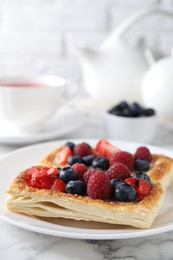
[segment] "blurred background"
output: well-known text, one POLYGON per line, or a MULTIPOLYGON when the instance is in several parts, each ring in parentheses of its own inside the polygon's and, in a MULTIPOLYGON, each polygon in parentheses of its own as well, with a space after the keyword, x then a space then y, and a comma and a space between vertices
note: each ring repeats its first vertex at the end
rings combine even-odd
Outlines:
MULTIPOLYGON (((173 0, 76 0, 0 0, 0 76, 31 74, 52 74, 77 79, 81 78, 80 64, 76 56, 76 47, 87 46, 97 47, 103 39, 127 17, 140 9, 155 6, 164 7, 168 9, 173 9, 173 0)), ((141 21, 126 33, 125 37, 129 44, 139 43, 150 48, 158 58, 169 54, 172 46, 173 38, 173 24, 172 19, 163 18, 162 16, 151 16, 141 21)))

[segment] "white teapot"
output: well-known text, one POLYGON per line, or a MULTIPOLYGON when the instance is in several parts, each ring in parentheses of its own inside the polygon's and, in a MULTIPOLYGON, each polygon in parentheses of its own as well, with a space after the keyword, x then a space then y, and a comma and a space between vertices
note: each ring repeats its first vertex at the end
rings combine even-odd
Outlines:
POLYGON ((139 11, 128 18, 114 31, 103 42, 96 50, 87 48, 79 49, 78 52, 81 60, 84 83, 86 90, 91 98, 102 100, 114 103, 124 100, 134 101, 141 101, 141 91, 140 86, 145 73, 148 70, 153 59, 151 52, 147 49, 143 50, 139 47, 132 47, 127 45, 122 39, 122 37, 127 30, 133 25, 140 20, 151 14, 161 14, 173 16, 171 12, 158 8, 152 8, 139 11))
POLYGON ((143 101, 146 106, 154 107, 157 111, 160 116, 164 118, 173 119, 173 51, 170 57, 163 58, 153 64, 149 70, 146 73, 143 79, 142 86, 142 95, 143 101))

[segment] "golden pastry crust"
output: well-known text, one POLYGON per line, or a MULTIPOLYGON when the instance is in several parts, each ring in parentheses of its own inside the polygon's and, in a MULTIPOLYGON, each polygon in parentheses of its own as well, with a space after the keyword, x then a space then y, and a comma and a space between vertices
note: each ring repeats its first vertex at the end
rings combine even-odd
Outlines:
POLYGON ((163 187, 165 189, 167 189, 171 182, 173 177, 172 175, 173 169, 173 159, 164 155, 154 154, 152 156, 151 166, 151 170, 149 170, 147 174, 148 174, 152 181, 152 182, 156 183, 160 183, 163 187))
MULTIPOLYGON (((70 194, 44 189, 40 189, 29 187, 27 185, 25 179, 26 170, 20 173, 14 180, 8 188, 7 193, 10 195, 6 202, 7 208, 12 211, 33 216, 63 218, 79 220, 103 222, 113 224, 119 224, 128 225, 139 228, 149 228, 157 216, 163 201, 166 190, 172 179, 173 173, 173 160, 167 156, 155 154, 156 155, 152 155, 151 169, 148 173, 152 181, 152 188, 148 196, 139 202, 120 202, 108 200, 106 201, 96 199, 92 199, 87 196, 82 196, 70 194)), ((59 166, 56 163, 56 153, 62 148, 59 147, 48 153, 42 161, 38 163, 38 169, 44 166, 51 167, 59 166)))
POLYGON ((47 153, 43 159, 36 165, 39 165, 49 167, 54 167, 61 166, 57 163, 56 159, 56 155, 58 152, 58 151, 62 149, 62 146, 58 146, 58 147, 54 149, 47 153))

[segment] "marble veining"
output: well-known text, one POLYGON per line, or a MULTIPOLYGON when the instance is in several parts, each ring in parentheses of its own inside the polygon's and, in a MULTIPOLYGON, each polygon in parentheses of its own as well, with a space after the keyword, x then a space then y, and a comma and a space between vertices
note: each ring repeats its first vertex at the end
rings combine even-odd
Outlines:
POLYGON ((169 260, 173 260, 173 231, 168 232, 161 234, 147 237, 119 240, 105 240, 101 241, 97 240, 81 240, 55 237, 24 230, 1 221, 0 222, 0 236, 1 240, 0 249, 0 260, 7 260, 14 256, 19 260, 45 260, 49 259, 76 260, 80 259, 85 260, 91 259, 98 260, 105 260, 122 259, 129 260, 133 259, 148 260, 160 260, 164 259, 169 260))
MULTIPOLYGON (((112 260, 116 259, 121 260, 131 260, 135 259, 144 260, 173 260, 173 231, 151 236, 140 238, 113 240, 86 240, 63 238, 40 234, 22 229, 0 220, 0 260, 9 260, 13 259, 24 260, 95 260, 112 260)), ((166 129, 159 129, 159 130, 153 144, 169 149, 173 149, 173 131, 166 129)), ((67 139, 74 138, 96 138, 96 133, 99 139, 103 134, 101 130, 98 131, 98 125, 94 126, 88 124, 88 128, 81 130, 81 129, 74 134, 67 137, 67 139)), ((0 146, 0 153, 4 153, 8 151, 4 148, 0 146)), ((15 148, 11 146, 11 151, 15 148)))

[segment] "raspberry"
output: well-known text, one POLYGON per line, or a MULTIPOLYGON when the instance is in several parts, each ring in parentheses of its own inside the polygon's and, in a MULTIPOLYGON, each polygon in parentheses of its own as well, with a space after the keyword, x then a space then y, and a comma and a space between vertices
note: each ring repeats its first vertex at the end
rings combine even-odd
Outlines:
POLYGON ((90 155, 92 152, 91 148, 88 144, 84 143, 79 143, 81 144, 78 144, 75 146, 73 151, 75 155, 78 155, 82 157, 85 156, 90 155))
POLYGON ((135 160, 139 159, 143 159, 148 161, 149 162, 151 161, 152 157, 150 151, 147 147, 143 146, 139 147, 138 147, 134 155, 135 160))
POLYGON ((121 163, 116 163, 112 165, 111 165, 109 169, 108 169, 106 173, 111 181, 111 179, 120 179, 124 180, 130 177, 131 177, 131 175, 130 171, 127 167, 127 166, 121 163))
POLYGON ((82 181, 83 181, 83 177, 84 173, 89 169, 86 167, 87 166, 81 163, 76 163, 72 165, 72 168, 76 171, 78 175, 78 179, 82 181))
POLYGON ((132 171, 134 167, 134 159, 132 155, 133 154, 128 153, 130 152, 122 151, 118 151, 118 152, 112 155, 109 160, 111 166, 112 165, 115 163, 119 162, 124 164, 128 167, 130 171, 132 171))
POLYGON ((98 172, 102 172, 102 171, 94 169, 89 169, 91 170, 86 171, 83 176, 83 181, 85 185, 86 183, 86 186, 91 175, 97 171, 98 172))
POLYGON ((108 177, 105 172, 101 171, 95 170, 95 172, 93 172, 89 178, 87 186, 87 195, 93 199, 100 199, 104 200, 109 198, 111 193, 111 185, 108 177))

